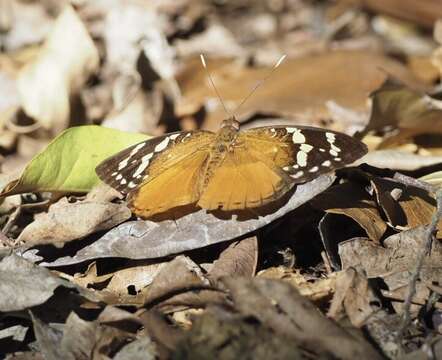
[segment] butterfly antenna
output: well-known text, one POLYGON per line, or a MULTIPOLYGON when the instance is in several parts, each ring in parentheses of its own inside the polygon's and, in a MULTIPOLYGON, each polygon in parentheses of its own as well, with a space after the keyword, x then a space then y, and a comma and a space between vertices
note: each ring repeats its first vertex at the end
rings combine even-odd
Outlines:
POLYGON ((237 113, 237 112, 246 101, 255 93, 257 89, 271 77, 275 71, 281 64, 283 62, 287 55, 285 53, 277 62, 270 71, 265 78, 264 78, 258 82, 250 92, 241 102, 236 108, 233 113, 237 113))
POLYGON ((232 117, 232 115, 227 109, 216 87, 209 71, 207 67, 205 59, 203 55, 204 54, 200 54, 200 58, 203 66, 206 72, 208 78, 221 104, 225 111, 229 116, 230 117, 232 117))

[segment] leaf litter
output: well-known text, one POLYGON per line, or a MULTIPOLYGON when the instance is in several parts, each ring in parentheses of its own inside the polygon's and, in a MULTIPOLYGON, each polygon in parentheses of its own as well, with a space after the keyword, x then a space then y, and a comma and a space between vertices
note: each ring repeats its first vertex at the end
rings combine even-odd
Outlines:
POLYGON ((442 35, 440 3, 429 0, 397 6, 396 1, 363 1, 361 6, 345 1, 254 2, 245 7, 235 2, 85 1, 74 4, 12 0, 0 2, 0 47, 0 161, 1 167, 0 246, 0 352, 8 359, 48 358, 163 359, 250 358, 263 359, 322 358, 362 359, 442 357, 441 284, 440 180, 442 148, 442 119, 440 91, 442 35), (289 58, 236 114, 245 128, 273 124, 303 124, 341 131, 365 141, 371 152, 350 167, 298 186, 281 201, 258 211, 227 214, 186 208, 152 220, 137 220, 127 208, 124 197, 99 183, 94 170, 102 160, 124 148, 150 137, 180 130, 204 129, 215 130, 226 116, 197 57, 206 54, 209 70, 228 109, 233 110, 283 53, 289 58))

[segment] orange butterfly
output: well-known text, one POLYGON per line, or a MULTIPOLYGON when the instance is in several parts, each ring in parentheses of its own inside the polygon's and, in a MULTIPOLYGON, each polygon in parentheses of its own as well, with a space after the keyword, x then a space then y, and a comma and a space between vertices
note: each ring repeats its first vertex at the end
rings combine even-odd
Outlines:
POLYGON ((168 134, 145 141, 124 150, 100 164, 96 170, 99 177, 105 182, 119 191, 128 195, 129 206, 137 216, 146 218, 179 206, 194 204, 208 210, 220 209, 225 211, 259 207, 279 198, 296 184, 306 182, 322 174, 343 167, 364 155, 367 151, 365 145, 356 139, 341 133, 315 128, 298 126, 294 127, 280 126, 261 127, 239 132, 239 123, 233 118, 223 121, 221 128, 217 133, 202 130, 177 132, 168 134))
MULTIPOLYGON (((195 204, 202 208, 209 210, 221 209, 227 211, 259 207, 278 199, 296 184, 306 182, 322 174, 343 167, 364 155, 368 151, 363 143, 344 134, 311 127, 289 126, 260 127, 240 132, 238 121, 232 116, 223 122, 220 130, 216 133, 201 130, 176 132, 142 142, 126 149, 101 163, 96 169, 98 176, 106 183, 128 196, 129 206, 136 215, 146 218, 179 206, 195 204)), ((237 110, 281 63, 286 56, 282 56, 265 79, 261 81, 241 103, 237 110)), ((208 72, 208 77, 221 102, 225 107, 208 72)), ((202 64, 207 71, 206 62, 201 54, 202 64)))

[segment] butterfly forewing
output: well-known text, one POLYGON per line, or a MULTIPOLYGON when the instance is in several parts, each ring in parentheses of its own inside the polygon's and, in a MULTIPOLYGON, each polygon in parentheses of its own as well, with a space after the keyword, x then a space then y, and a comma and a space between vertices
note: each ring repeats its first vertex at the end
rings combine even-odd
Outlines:
POLYGON ((294 127, 275 126, 271 127, 264 127, 251 129, 239 134, 237 142, 252 155, 266 163, 277 167, 290 177, 292 183, 301 183, 311 180, 319 175, 344 167, 364 155, 367 151, 366 146, 359 141, 347 135, 341 133, 315 128, 299 126, 294 127))
POLYGON ((146 219, 158 213, 180 206, 192 204, 198 201, 199 195, 199 184, 201 183, 203 174, 202 170, 209 155, 208 149, 200 149, 183 158, 173 166, 168 167, 159 175, 141 185, 134 191, 129 194, 128 199, 129 206, 135 214, 146 219))
POLYGON ((215 134, 207 131, 185 131, 168 134, 144 141, 130 147, 103 161, 96 169, 97 174, 101 180, 124 194, 130 193, 142 184, 149 182, 157 177, 162 175, 165 170, 177 164, 200 149, 207 149, 208 145, 213 142, 215 134))

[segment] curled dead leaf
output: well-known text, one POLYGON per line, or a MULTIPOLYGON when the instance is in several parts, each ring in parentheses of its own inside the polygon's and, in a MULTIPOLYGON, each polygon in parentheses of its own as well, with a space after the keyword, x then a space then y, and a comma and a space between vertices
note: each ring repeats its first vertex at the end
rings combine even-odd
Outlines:
POLYGON ((72 7, 67 6, 57 19, 51 32, 35 61, 29 64, 21 70, 17 82, 23 108, 26 114, 40 123, 42 127, 56 134, 68 126, 70 111, 70 97, 78 91, 91 74, 95 72, 99 64, 98 52, 92 40, 85 27, 72 7))

